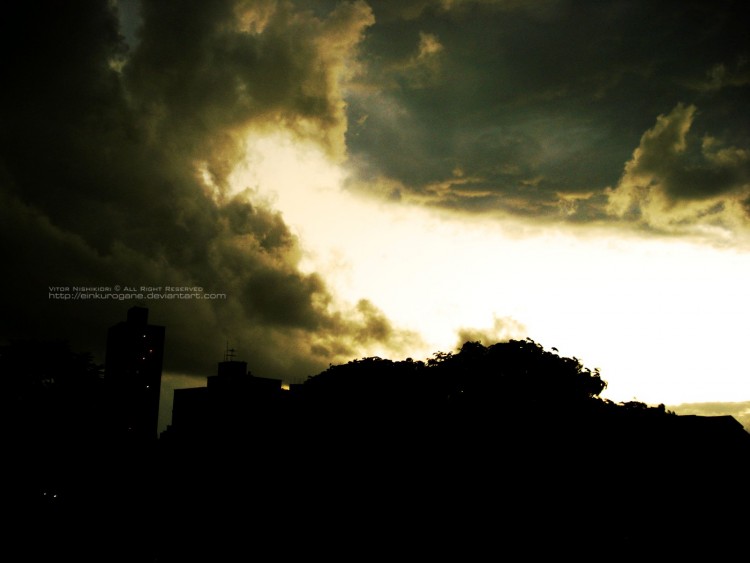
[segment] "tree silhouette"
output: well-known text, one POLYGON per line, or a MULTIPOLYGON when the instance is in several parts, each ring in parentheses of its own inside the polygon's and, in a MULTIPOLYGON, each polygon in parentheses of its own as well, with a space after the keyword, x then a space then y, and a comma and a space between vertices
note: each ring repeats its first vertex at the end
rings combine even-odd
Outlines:
POLYGON ((460 397, 474 401, 492 402, 503 408, 566 405, 570 407, 595 398, 606 388, 606 382, 602 380, 598 369, 592 370, 587 368, 576 358, 567 358, 546 350, 531 339, 495 343, 487 348, 478 342, 466 342, 457 354, 439 353, 427 363, 431 368, 441 372, 451 397, 460 397))
POLYGON ((419 408, 427 406, 470 405, 475 408, 490 408, 516 412, 534 408, 575 409, 597 399, 606 386, 598 370, 586 368, 577 358, 567 358, 546 350, 534 341, 528 339, 497 343, 486 347, 478 342, 466 342, 457 353, 438 352, 426 362, 407 360, 393 361, 376 357, 365 358, 334 366, 308 379, 304 385, 304 394, 308 399, 324 402, 329 406, 384 409, 419 408))

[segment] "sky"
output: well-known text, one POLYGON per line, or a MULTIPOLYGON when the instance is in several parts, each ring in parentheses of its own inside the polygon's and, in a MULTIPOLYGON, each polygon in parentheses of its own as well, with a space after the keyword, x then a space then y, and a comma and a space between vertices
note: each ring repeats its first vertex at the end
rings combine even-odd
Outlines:
POLYGON ((486 344, 525 337, 601 371, 607 399, 666 405, 681 414, 732 414, 750 429, 750 369, 745 355, 750 307, 750 47, 739 1, 404 0, 358 1, 165 1, 105 0, 98 2, 17 2, 4 9, 0 140, 0 243, 3 259, 0 338, 64 338, 102 363, 107 328, 123 319, 130 305, 147 306, 151 323, 167 326, 161 428, 169 422, 172 389, 205 384, 229 345, 256 375, 299 382, 331 365, 369 356, 426 359, 474 339, 486 344), (76 287, 94 288, 89 299, 73 299, 76 287))

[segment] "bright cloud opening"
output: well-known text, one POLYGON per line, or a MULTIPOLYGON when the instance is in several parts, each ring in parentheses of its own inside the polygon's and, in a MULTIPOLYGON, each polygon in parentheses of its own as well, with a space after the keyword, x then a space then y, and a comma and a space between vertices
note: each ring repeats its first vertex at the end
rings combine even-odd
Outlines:
POLYGON ((235 171, 230 181, 237 193, 248 188, 271 201, 298 235, 305 254, 303 269, 321 273, 336 297, 351 305, 364 297, 380 308, 395 326, 420 333, 426 346, 411 353, 414 358, 425 358, 437 351, 454 351, 460 334, 498 334, 518 338, 530 337, 547 348, 556 347, 562 355, 578 357, 589 368, 599 367, 609 386, 603 395, 617 401, 638 400, 650 403, 747 400, 750 390, 742 325, 750 315, 746 291, 750 281, 750 255, 686 243, 650 241, 603 230, 572 231, 492 219, 447 217, 421 208, 364 199, 344 190, 345 168, 328 160, 322 151, 281 134, 249 139, 246 163, 235 171), (525 236, 516 235, 522 226, 525 236))

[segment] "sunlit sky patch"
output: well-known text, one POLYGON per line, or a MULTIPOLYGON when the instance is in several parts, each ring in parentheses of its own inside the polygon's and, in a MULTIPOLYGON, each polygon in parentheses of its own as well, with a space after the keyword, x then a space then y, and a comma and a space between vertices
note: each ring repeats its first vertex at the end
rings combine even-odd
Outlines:
POLYGON ((464 217, 359 197, 345 190, 346 166, 329 161, 320 149, 278 134, 248 140, 247 163, 236 170, 230 182, 237 193, 247 189, 273 202, 302 241, 305 269, 320 272, 339 299, 353 302, 365 296, 396 324, 421 334, 425 343, 412 349, 411 356, 424 359, 436 351, 454 351, 459 343, 462 328, 485 329, 486 338, 531 338, 566 355, 579 357, 588 367, 600 367, 609 385, 605 395, 617 401, 632 400, 674 403, 729 399, 750 394, 750 379, 743 366, 745 332, 738 329, 750 313, 750 303, 745 299, 749 254, 668 238, 649 238, 602 227, 565 229, 512 219, 464 217))

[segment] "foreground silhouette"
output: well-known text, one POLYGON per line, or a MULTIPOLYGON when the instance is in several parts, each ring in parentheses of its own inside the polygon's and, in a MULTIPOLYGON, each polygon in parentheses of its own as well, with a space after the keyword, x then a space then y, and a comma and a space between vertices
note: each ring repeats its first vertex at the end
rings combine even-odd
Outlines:
MULTIPOLYGON (((463 561, 521 553, 526 557, 544 553, 640 555, 745 546, 746 523, 733 509, 750 500, 747 475, 750 458, 750 436, 733 417, 689 417, 636 402, 617 404, 599 397, 607 382, 576 359, 561 357, 529 339, 487 346, 468 341, 457 353, 438 353, 426 361, 365 358, 329 368, 286 391, 267 385, 251 385, 239 375, 206 388, 209 422, 201 425, 184 418, 166 438, 148 445, 125 442, 107 434, 106 418, 92 403, 77 401, 74 393, 57 393, 55 415, 18 432, 10 458, 23 470, 13 473, 16 522, 37 532, 40 541, 27 545, 30 555, 73 553, 79 561, 232 561, 274 551, 276 558, 304 553, 351 560, 365 557, 448 557, 463 561), (78 406, 91 422, 91 431, 84 431, 78 406)), ((48 381, 47 387, 15 383, 15 416, 40 397, 33 389, 56 387, 48 381)), ((84 360, 78 374, 93 399, 100 388, 99 372, 84 360)), ((2 366, 4 378, 19 369, 6 361, 2 366)))
MULTIPOLYGON (((242 526, 252 521, 257 540, 283 547, 311 546, 349 558, 360 551, 390 557, 393 552, 416 557, 447 556, 462 560, 508 555, 520 547, 527 556, 547 550, 584 555, 610 550, 634 557, 659 548, 672 555, 702 546, 716 549, 744 543, 745 522, 730 507, 750 499, 746 477, 750 452, 750 436, 735 419, 682 416, 637 402, 618 404, 598 397, 606 386, 598 371, 585 368, 578 359, 561 357, 530 340, 483 345, 468 341, 458 353, 438 353, 429 361, 392 361, 374 356, 331 367, 275 398, 271 412, 257 403, 245 411, 234 411, 220 432, 179 436, 176 428, 170 445, 175 474, 184 466, 198 467, 212 482, 178 512, 188 514, 196 506, 213 515, 226 514, 227 503, 247 512, 235 534, 246 539, 242 526), (275 533, 291 524, 294 532, 280 537, 275 533)), ((239 522, 218 516, 219 530, 239 522)))

